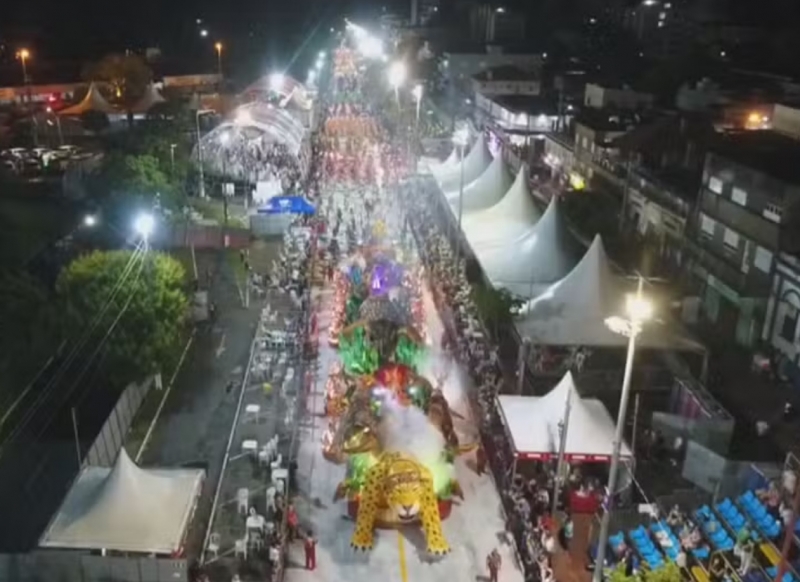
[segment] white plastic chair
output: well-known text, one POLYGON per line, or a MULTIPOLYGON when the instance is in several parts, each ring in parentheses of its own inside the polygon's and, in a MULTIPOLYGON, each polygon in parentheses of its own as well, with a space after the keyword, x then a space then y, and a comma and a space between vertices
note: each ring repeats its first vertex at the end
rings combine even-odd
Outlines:
POLYGON ((245 560, 247 560, 247 537, 240 539, 235 540, 234 557, 241 557, 245 560))
POLYGON ((209 537, 209 539, 207 547, 207 551, 213 555, 214 559, 216 559, 219 557, 219 553, 221 540, 221 536, 218 532, 213 532, 209 537))
POLYGON ((275 485, 272 485, 266 489, 266 505, 268 510, 273 513, 276 511, 276 505, 275 500, 277 492, 277 489, 275 485))
POLYGON ((237 490, 237 513, 247 516, 250 506, 249 501, 249 488, 241 488, 237 490))

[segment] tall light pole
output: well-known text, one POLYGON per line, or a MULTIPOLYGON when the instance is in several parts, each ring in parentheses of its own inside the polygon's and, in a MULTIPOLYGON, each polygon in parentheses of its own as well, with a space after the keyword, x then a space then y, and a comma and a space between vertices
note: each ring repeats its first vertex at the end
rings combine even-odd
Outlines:
MULTIPOLYGON (((63 146, 64 142, 62 128, 59 115, 53 112, 53 108, 47 105, 46 112, 49 114, 53 115, 56 123, 59 141, 59 145, 63 146)), ((47 123, 52 126, 52 122, 48 120, 47 123)))
POLYGON ((613 509, 613 501, 618 482, 619 464, 627 410, 630 394, 632 371, 636 345, 636 338, 642 330, 643 324, 652 317, 652 304, 642 296, 643 281, 640 277, 636 294, 627 298, 626 307, 628 318, 614 317, 608 318, 605 323, 613 332, 625 335, 629 338, 628 343, 620 403, 613 446, 604 511, 601 522, 595 566, 593 576, 593 582, 602 582, 605 559, 608 542, 611 513, 613 509))
POLYGON ((29 81, 27 71, 27 61, 31 55, 29 50, 25 48, 22 48, 17 51, 16 56, 20 61, 22 69, 23 77, 23 84, 28 85, 29 81))
POLYGON ((205 198, 205 188, 203 162, 202 144, 199 121, 201 115, 212 113, 215 111, 208 109, 198 109, 196 112, 196 123, 197 145, 198 166, 199 182, 199 189, 198 193, 201 198, 205 198))
POLYGON ((415 100, 416 106, 416 126, 417 132, 419 126, 421 102, 423 94, 423 86, 420 84, 416 84, 412 91, 412 94, 415 100))
POLYGON ((399 87, 405 82, 407 75, 407 69, 405 64, 401 61, 396 61, 390 65, 388 72, 388 78, 390 86, 392 87, 395 93, 396 101, 399 109, 400 105, 399 96, 399 87))
POLYGON ((461 247, 463 207, 464 171, 464 152, 469 140, 469 129, 465 126, 457 130, 453 136, 453 142, 455 146, 459 148, 460 166, 459 192, 458 205, 458 217, 457 261, 460 261, 461 251, 461 247))
POLYGON ((223 76, 222 63, 222 56, 223 44, 220 42, 216 42, 214 46, 215 50, 217 54, 218 74, 221 80, 223 76))

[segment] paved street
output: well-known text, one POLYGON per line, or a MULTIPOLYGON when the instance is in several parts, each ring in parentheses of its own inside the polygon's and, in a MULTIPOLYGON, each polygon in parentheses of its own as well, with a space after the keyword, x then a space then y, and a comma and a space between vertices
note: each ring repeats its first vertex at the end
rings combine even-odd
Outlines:
MULTIPOLYGON (((197 253, 198 269, 201 279, 209 268, 214 275, 209 299, 217 304, 217 323, 209 330, 201 326, 196 334, 194 343, 178 376, 142 459, 143 466, 179 466, 185 464, 197 464, 207 467, 207 477, 197 511, 197 518, 187 538, 186 548, 188 555, 196 555, 201 548, 212 500, 237 404, 241 384, 248 359, 256 321, 260 312, 261 302, 254 299, 248 311, 243 308, 235 278, 234 266, 215 251, 197 253), (233 382, 233 389, 227 392, 226 385, 233 382)), ((261 251, 268 255, 277 256, 278 245, 273 243, 261 251)))

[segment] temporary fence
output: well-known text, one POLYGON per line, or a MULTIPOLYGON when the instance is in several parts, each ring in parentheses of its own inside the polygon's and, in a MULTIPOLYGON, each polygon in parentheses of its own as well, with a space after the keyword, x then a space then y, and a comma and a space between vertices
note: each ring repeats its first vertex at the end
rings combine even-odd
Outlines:
POLYGON ((28 554, 0 555, 0 582, 36 582, 42 580, 57 580, 63 582, 105 582, 111 580, 122 582, 173 582, 187 579, 187 560, 155 557, 113 556, 90 555, 79 551, 38 550, 28 554))

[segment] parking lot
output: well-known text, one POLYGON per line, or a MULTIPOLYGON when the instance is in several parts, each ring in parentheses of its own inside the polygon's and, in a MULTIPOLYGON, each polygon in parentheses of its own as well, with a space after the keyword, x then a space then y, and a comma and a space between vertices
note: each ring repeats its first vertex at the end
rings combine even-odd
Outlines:
POLYGON ((41 147, 29 148, 16 147, 0 150, 0 174, 8 177, 31 178, 53 175, 57 175, 63 172, 72 164, 78 164, 89 160, 97 155, 74 145, 64 145, 56 148, 41 147))

